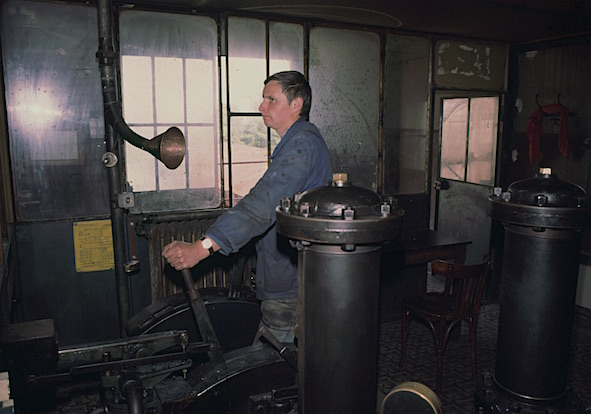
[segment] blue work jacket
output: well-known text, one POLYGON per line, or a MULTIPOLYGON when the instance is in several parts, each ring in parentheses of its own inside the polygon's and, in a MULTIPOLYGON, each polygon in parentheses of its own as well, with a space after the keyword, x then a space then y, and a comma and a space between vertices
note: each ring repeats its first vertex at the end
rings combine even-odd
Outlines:
POLYGON ((332 177, 332 167, 328 149, 317 127, 301 117, 290 127, 272 153, 270 166, 262 177, 246 196, 231 209, 222 214, 209 228, 206 234, 220 246, 220 253, 227 255, 237 251, 252 239, 260 237, 256 244, 257 257, 256 264, 256 286, 257 298, 261 300, 293 298, 297 297, 297 253, 283 236, 276 234, 276 208, 282 199, 310 189, 328 185, 332 177))

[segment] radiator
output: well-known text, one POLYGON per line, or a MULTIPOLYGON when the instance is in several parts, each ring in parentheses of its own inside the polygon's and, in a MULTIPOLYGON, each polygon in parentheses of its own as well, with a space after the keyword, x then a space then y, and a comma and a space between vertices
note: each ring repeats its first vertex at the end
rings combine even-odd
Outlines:
MULTIPOLYGON (((149 238, 150 275, 151 285, 151 298, 153 302, 182 291, 184 287, 183 279, 180 273, 171 267, 162 256, 163 247, 174 240, 180 240, 192 243, 202 237, 206 229, 213 223, 214 219, 200 219, 198 220, 154 223, 148 225, 145 233, 149 238)), ((251 267, 252 257, 254 253, 254 247, 247 245, 239 253, 226 256, 216 253, 210 258, 200 263, 191 270, 196 288, 217 288, 221 287, 229 289, 229 296, 236 296, 244 286, 251 286, 253 277, 251 267)))

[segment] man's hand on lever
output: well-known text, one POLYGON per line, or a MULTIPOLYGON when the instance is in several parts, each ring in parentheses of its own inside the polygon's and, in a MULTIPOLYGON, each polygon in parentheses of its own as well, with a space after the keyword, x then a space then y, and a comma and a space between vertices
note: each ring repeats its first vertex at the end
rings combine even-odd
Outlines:
POLYGON ((190 269, 204 259, 210 256, 215 251, 219 250, 219 246, 212 240, 208 237, 204 237, 194 243, 190 243, 182 241, 174 241, 164 247, 162 254, 165 259, 177 270, 190 269))

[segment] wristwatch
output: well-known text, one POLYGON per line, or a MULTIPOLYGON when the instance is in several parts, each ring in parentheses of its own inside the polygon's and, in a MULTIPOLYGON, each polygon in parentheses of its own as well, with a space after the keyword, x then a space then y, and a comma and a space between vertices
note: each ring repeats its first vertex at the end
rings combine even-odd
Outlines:
POLYGON ((209 254, 210 256, 214 254, 213 244, 211 239, 207 237, 203 236, 200 240, 203 248, 207 249, 209 252, 209 254))

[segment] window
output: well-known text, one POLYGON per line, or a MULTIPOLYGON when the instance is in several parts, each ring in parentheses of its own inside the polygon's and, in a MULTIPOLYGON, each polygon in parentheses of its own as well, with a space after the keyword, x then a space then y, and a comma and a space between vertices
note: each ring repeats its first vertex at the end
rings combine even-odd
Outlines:
POLYGON ((267 169, 271 154, 280 139, 276 132, 265 127, 258 110, 265 79, 271 74, 284 70, 297 70, 303 73, 306 60, 313 97, 310 119, 321 131, 330 150, 334 171, 347 172, 354 185, 390 194, 424 191, 426 148, 429 40, 423 39, 407 39, 391 36, 384 40, 377 32, 314 26, 309 28, 304 24, 236 16, 222 16, 219 24, 210 17, 126 10, 121 11, 120 24, 122 99, 125 120, 136 133, 148 138, 156 136, 172 126, 180 127, 187 141, 187 156, 178 169, 170 171, 147 153, 126 144, 126 175, 129 188, 135 195, 135 213, 168 212, 232 206, 249 192, 267 169), (383 40, 387 42, 388 67, 381 72, 383 40), (380 121, 384 118, 380 98, 388 110, 384 132, 380 121), (384 172, 384 157, 389 164, 384 172))
POLYGON ((184 133, 187 147, 185 158, 178 168, 170 170, 148 153, 138 149, 127 143, 125 147, 126 171, 128 190, 135 192, 137 208, 143 211, 179 210, 218 207, 221 203, 219 96, 218 88, 217 23, 209 17, 179 15, 136 11, 123 11, 120 20, 122 98, 124 119, 135 132, 148 139, 157 136, 174 125, 184 133))
POLYGON ((95 55, 97 48, 97 8, 78 5, 37 2, 7 1, 2 4, 2 17, 1 33, 7 122, 17 221, 58 220, 74 217, 109 215, 108 184, 106 170, 101 160, 104 148, 103 110, 99 69, 95 55))
POLYGON ((494 181, 499 109, 499 97, 493 97, 451 98, 442 100, 441 154, 440 175, 443 178, 485 185, 493 185, 494 181))
POLYGON ((264 20, 235 17, 229 17, 228 22, 228 127, 228 135, 230 139, 224 142, 225 155, 224 160, 226 179, 225 183, 226 205, 233 205, 236 201, 245 196, 261 177, 267 169, 270 155, 281 138, 275 132, 267 129, 262 121, 258 108, 262 100, 264 81, 269 75, 284 70, 297 70, 303 73, 303 26, 299 24, 268 22, 269 51, 266 50, 267 24, 264 20))
POLYGON ((273 131, 267 131, 258 112, 264 81, 269 74, 282 70, 303 70, 303 25, 273 22, 257 19, 229 17, 227 25, 227 57, 223 52, 218 66, 218 26, 212 18, 126 10, 121 13, 120 24, 123 115, 128 125, 137 133, 146 138, 157 136, 172 126, 180 127, 188 145, 185 160, 176 170, 169 170, 149 154, 126 143, 126 174, 129 190, 135 193, 136 209, 143 212, 167 210, 172 211, 212 208, 233 204, 248 193, 267 169, 270 153, 281 138, 273 131), (219 113, 228 115, 220 119, 219 113))

